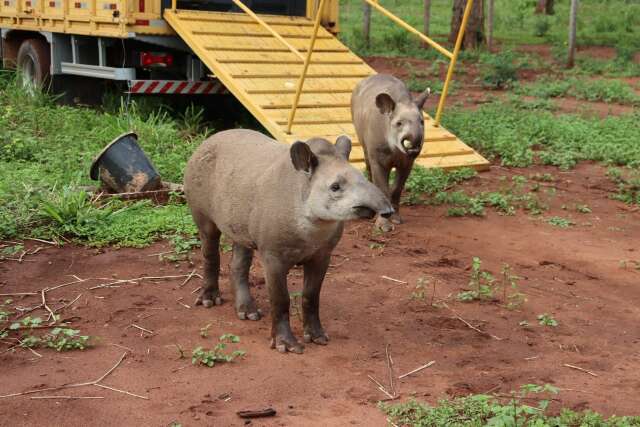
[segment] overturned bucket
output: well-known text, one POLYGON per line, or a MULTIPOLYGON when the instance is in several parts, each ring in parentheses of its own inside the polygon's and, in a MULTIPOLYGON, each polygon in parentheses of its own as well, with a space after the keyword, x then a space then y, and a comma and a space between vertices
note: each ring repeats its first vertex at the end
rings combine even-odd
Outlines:
POLYGON ((117 137, 100 152, 91 165, 90 174, 91 179, 95 180, 99 179, 112 190, 118 193, 127 193, 151 191, 160 189, 162 185, 161 178, 150 161, 137 143, 137 134, 130 132, 117 137))

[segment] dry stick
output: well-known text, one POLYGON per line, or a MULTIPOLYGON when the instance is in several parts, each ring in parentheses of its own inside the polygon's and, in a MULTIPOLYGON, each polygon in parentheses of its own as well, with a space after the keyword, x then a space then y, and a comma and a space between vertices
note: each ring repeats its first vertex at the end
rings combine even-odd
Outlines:
POLYGON ((45 243, 54 246, 59 246, 58 243, 50 241, 44 240, 45 239, 31 238, 26 238, 26 240, 30 240, 45 243))
POLYGON ((27 326, 18 328, 17 330, 24 330, 45 329, 50 329, 62 326, 66 327, 71 325, 68 323, 64 322, 61 324, 56 325, 54 324, 49 325, 45 325, 27 326))
POLYGON ((135 397, 148 400, 148 397, 146 397, 139 395, 123 390, 108 386, 101 384, 93 384, 96 386, 114 391, 129 395, 135 397))
POLYGON ((189 309, 191 308, 192 307, 186 304, 181 301, 184 298, 179 298, 176 302, 182 306, 188 309, 189 309))
POLYGON ((391 358, 389 349, 390 345, 388 343, 386 347, 387 365, 389 377, 389 385, 393 396, 396 397, 397 395, 396 388, 395 390, 394 377, 395 377, 393 367, 393 362, 391 358))
POLYGON ((150 330, 146 329, 135 324, 131 324, 130 327, 133 327, 138 329, 144 332, 146 332, 150 334, 154 334, 154 332, 150 330))
POLYGON ((18 296, 35 295, 39 295, 39 292, 19 292, 17 293, 0 293, 0 296, 18 296))
POLYGON ((173 369, 171 372, 174 373, 181 370, 185 369, 190 366, 193 366, 190 364, 186 364, 188 365, 185 365, 181 367, 173 369))
POLYGON ((77 276, 73 276, 76 277, 76 280, 58 285, 53 287, 49 287, 45 288, 47 293, 48 292, 49 292, 57 289, 75 284, 84 282, 89 280, 93 280, 91 278, 83 279, 77 277, 77 276))
POLYGON ((377 385, 379 390, 381 391, 391 399, 395 399, 395 397, 388 392, 381 383, 374 378, 370 375, 368 375, 368 378, 377 385))
POLYGON ((34 390, 29 390, 24 392, 14 393, 6 395, 1 395, 0 398, 5 398, 25 395, 29 394, 40 393, 40 392, 57 390, 69 388, 74 388, 93 385, 94 386, 105 388, 147 400, 150 398, 141 396, 121 390, 99 384, 103 380, 115 370, 122 362, 128 352, 124 352, 116 364, 104 374, 99 378, 97 380, 80 383, 68 384, 60 386, 34 390))
POLYGON ((74 275, 77 279, 76 280, 51 287, 46 287, 40 290, 31 292, 7 293, 0 294, 0 296, 12 296, 35 295, 41 295, 42 291, 49 292, 61 288, 93 279, 81 279, 74 275))
POLYGON ((121 348, 125 350, 127 350, 132 353, 134 353, 134 350, 128 347, 118 344, 114 343, 110 343, 110 345, 115 346, 121 348))
POLYGON ((116 284, 127 283, 135 283, 146 280, 158 280, 180 278, 184 278, 189 275, 170 275, 168 276, 144 276, 136 278, 130 279, 123 279, 108 283, 102 284, 89 288, 91 290, 98 289, 111 286, 116 284))
POLYGON ((164 255, 165 254, 173 253, 174 252, 172 249, 171 251, 167 251, 156 253, 151 254, 147 255, 148 257, 164 255))
POLYGON ((139 282, 135 280, 131 280, 121 279, 123 280, 112 281, 114 282, 105 283, 92 287, 88 288, 88 290, 92 290, 111 287, 118 287, 113 285, 128 283, 137 283, 139 282))
POLYGON ((178 287, 178 288, 182 288, 183 286, 189 282, 189 281, 193 276, 196 272, 196 269, 194 269, 189 275, 178 287))
POLYGON ((102 399, 105 397, 101 396, 67 396, 61 395, 63 396, 34 396, 29 399, 66 399, 70 400, 81 399, 102 399))
POLYGON ((593 372, 583 368, 576 366, 568 364, 564 364, 563 366, 577 370, 588 374, 595 377, 598 377, 598 375, 593 372))
MULTIPOLYGON (((27 346, 23 346, 23 341, 16 339, 17 340, 19 344, 16 344, 11 346, 5 350, 0 353, 0 354, 4 354, 16 348, 25 348, 29 350, 35 355, 39 357, 43 357, 41 355, 31 348, 27 346)), ((7 343, 5 344, 9 344, 11 343, 7 343)))
POLYGON ((500 338, 494 335, 480 329, 474 326, 460 316, 458 314, 454 313, 455 316, 464 323, 470 328, 478 332, 483 335, 489 336, 497 340, 502 340, 502 338, 500 338))
POLYGON ((430 306, 433 307, 433 303, 435 298, 436 292, 436 280, 434 277, 433 282, 433 288, 432 297, 430 302, 430 306))
POLYGON ((436 363, 435 361, 431 361, 426 364, 419 367, 413 370, 398 377, 398 379, 401 379, 406 377, 410 375, 418 372, 431 366, 436 363))
POLYGON ((81 293, 73 300, 69 303, 64 305, 61 307, 54 310, 54 313, 62 310, 68 307, 76 302, 82 295, 82 293, 81 293))
POLYGON ((383 275, 381 278, 392 281, 397 283, 404 284, 408 284, 408 282, 396 279, 383 275))
POLYGON ((500 338, 490 333, 483 331, 480 329, 474 326, 470 323, 461 317, 457 312, 452 309, 445 303, 443 303, 445 307, 451 311, 454 315, 457 318, 470 328, 474 330, 483 335, 492 337, 493 338, 500 341, 503 338, 500 338))
POLYGON ((42 356, 42 355, 35 351, 35 350, 28 346, 23 346, 23 341, 19 340, 18 340, 22 348, 26 348, 32 352, 36 356, 41 358, 42 356))
POLYGON ((52 323, 50 324, 54 324, 56 321, 55 313, 53 312, 47 304, 45 294, 47 292, 47 288, 45 288, 41 290, 42 304, 45 309, 49 312, 49 319, 47 320, 51 319, 52 323))

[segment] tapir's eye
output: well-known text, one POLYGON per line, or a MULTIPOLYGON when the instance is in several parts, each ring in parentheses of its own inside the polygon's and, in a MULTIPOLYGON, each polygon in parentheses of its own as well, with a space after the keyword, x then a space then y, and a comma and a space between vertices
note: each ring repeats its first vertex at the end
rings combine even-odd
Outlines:
POLYGON ((336 192, 340 190, 341 188, 340 184, 337 182, 333 182, 335 183, 331 184, 330 189, 331 191, 336 192))
POLYGON ((398 121, 394 124, 398 127, 401 127, 403 123, 401 122, 403 121, 398 121))

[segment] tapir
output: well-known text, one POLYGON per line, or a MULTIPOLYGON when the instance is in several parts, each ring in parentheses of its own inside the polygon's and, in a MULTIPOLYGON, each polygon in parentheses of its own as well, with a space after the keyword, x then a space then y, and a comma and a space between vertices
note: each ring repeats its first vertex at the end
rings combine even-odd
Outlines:
POLYGON ((395 212, 389 219, 379 215, 375 225, 383 231, 391 231, 394 224, 403 223, 399 213, 399 208, 401 195, 414 163, 422 148, 424 137, 424 121, 422 109, 430 94, 430 89, 427 89, 414 99, 404 83, 391 75, 377 74, 362 80, 354 89, 351 100, 351 113, 358 139, 363 147, 367 172, 370 180, 390 199, 395 212), (389 186, 390 171, 395 168, 395 181, 392 188, 389 186))
POLYGON ((352 142, 345 136, 338 137, 335 145, 324 139, 316 138, 287 145, 252 130, 234 129, 215 134, 198 147, 186 165, 184 180, 184 192, 201 240, 204 259, 204 286, 195 303, 207 307, 222 304, 219 282, 220 261, 219 246, 221 235, 233 242, 230 269, 230 279, 234 293, 236 314, 240 319, 259 320, 261 312, 250 292, 249 274, 254 252, 258 253, 263 266, 271 309, 271 347, 281 352, 303 353, 303 346, 292 333, 289 321, 290 298, 287 286, 287 273, 294 265, 302 265, 304 272, 302 303, 304 342, 325 345, 329 340, 320 322, 319 303, 321 287, 330 262, 331 253, 341 238, 344 221, 361 218, 388 217, 395 212, 386 196, 348 162, 352 142))

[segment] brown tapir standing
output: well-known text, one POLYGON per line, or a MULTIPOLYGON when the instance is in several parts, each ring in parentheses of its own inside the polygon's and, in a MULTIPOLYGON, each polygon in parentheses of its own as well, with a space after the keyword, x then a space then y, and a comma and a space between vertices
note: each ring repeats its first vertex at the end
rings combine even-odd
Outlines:
POLYGON ((361 81, 354 90, 351 101, 352 117, 358 138, 364 149, 366 166, 370 180, 389 197, 396 213, 389 218, 377 217, 376 226, 384 231, 393 230, 393 223, 400 224, 402 220, 399 214, 400 197, 415 160, 421 151, 424 138, 424 123, 422 109, 431 89, 426 90, 414 100, 406 86, 401 80, 389 75, 377 74, 361 81), (389 188, 389 176, 394 167, 396 174, 393 189, 389 188))
POLYGON ((261 315, 249 290, 248 276, 254 250, 258 251, 264 268, 271 306, 272 326, 272 346, 282 352, 291 351, 301 353, 304 347, 295 339, 289 324, 290 299, 286 281, 288 271, 295 265, 304 265, 303 324, 305 342, 326 344, 328 340, 319 319, 319 296, 322 283, 330 261, 331 252, 341 238, 344 220, 360 218, 372 218, 377 214, 388 218, 394 211, 384 194, 347 162, 352 145, 348 137, 341 136, 334 145, 323 139, 313 139, 287 146, 254 131, 237 129, 217 133, 205 141, 195 152, 187 164, 184 180, 186 197, 201 238, 204 261, 204 288, 195 303, 208 307, 222 303, 218 282, 220 265, 219 242, 222 233, 233 242, 230 276, 235 295, 235 309, 240 319, 258 320, 261 315))

